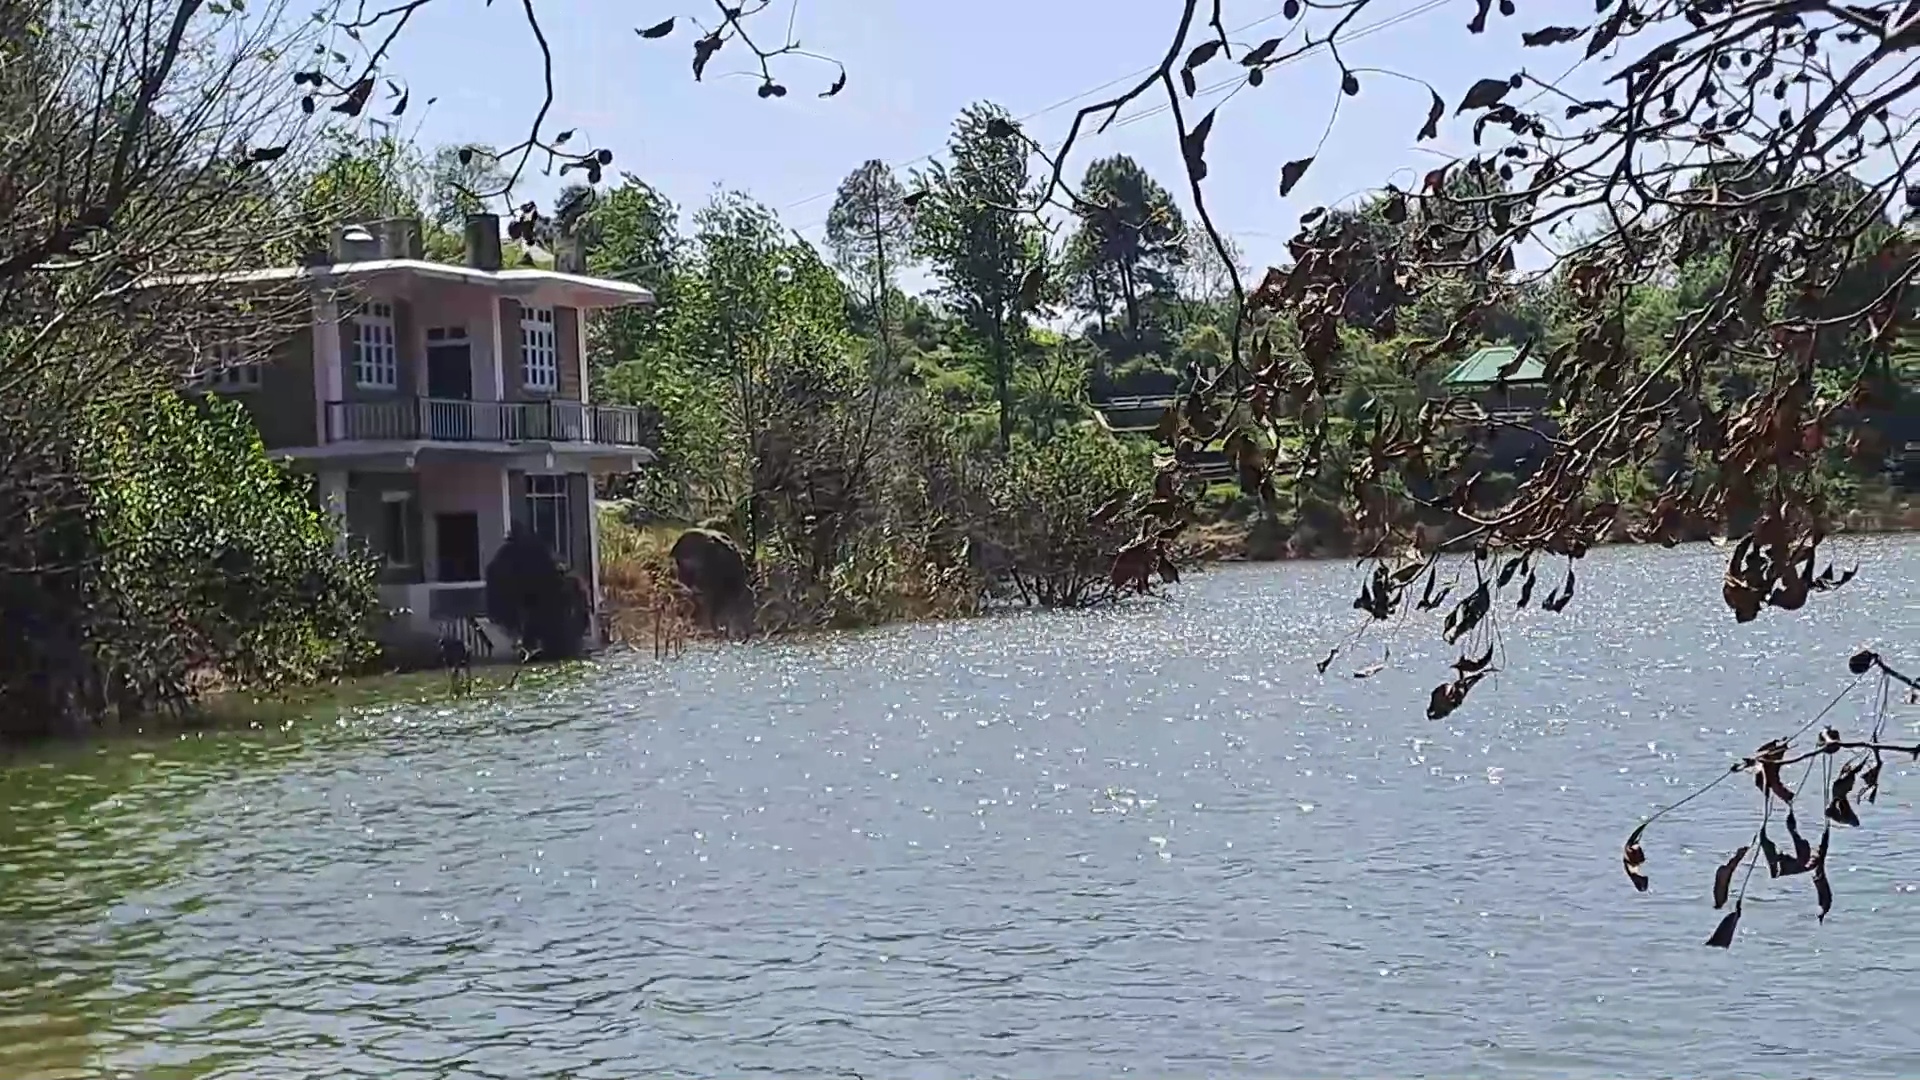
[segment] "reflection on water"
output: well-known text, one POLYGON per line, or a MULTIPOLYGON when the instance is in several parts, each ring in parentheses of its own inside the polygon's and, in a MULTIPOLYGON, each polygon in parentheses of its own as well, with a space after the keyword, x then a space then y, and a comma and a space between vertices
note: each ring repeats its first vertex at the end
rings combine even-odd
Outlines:
POLYGON ((1345 674, 1378 658, 1378 641, 1316 676, 1312 663, 1351 628, 1349 565, 1303 565, 1205 574, 1171 598, 1093 614, 1013 617, 703 652, 666 666, 638 658, 484 703, 455 703, 433 695, 275 730, 63 750, 0 773, 0 1077, 241 1077, 1024 1076, 1535 1075, 1910 1076, 1920 1072, 1920 1030, 1903 1023, 1920 949, 1905 930, 1920 908, 1920 852, 1910 842, 1916 769, 1892 765, 1867 827, 1836 840, 1834 916, 1821 928, 1806 879, 1757 883, 1733 952, 1704 951, 1712 865, 1741 840, 1750 798, 1733 789, 1649 839, 1653 892, 1636 896, 1618 872, 1618 840, 1639 816, 1831 699, 1854 647, 1877 640, 1893 655, 1916 620, 1920 544, 1861 542, 1862 577, 1843 595, 1739 629, 1717 611, 1712 551, 1611 551, 1595 556, 1565 617, 1505 614, 1506 670, 1443 724, 1420 713, 1446 658, 1424 630, 1399 637, 1388 670, 1362 683, 1345 674))

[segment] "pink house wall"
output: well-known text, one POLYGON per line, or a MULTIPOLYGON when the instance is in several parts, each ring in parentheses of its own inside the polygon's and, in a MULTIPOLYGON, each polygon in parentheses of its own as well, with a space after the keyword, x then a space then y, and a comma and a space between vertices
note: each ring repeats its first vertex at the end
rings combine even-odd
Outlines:
POLYGON ((418 470, 420 495, 424 521, 423 535, 429 580, 439 580, 435 514, 456 512, 474 512, 478 517, 482 568, 504 542, 507 526, 507 508, 505 494, 506 473, 500 465, 491 463, 430 463, 423 460, 418 470))

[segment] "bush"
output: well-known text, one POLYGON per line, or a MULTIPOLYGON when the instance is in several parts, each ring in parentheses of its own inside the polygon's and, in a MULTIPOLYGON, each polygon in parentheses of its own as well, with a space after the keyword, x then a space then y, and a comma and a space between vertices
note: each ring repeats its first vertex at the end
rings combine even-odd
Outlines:
POLYGON ((1096 523, 1096 511, 1111 500, 1131 496, 1148 487, 1150 458, 1091 426, 1074 427, 1041 445, 1019 444, 991 476, 988 536, 1004 558, 1004 571, 1023 600, 1046 607, 1081 607, 1113 597, 1109 576, 1115 552, 1133 537, 1136 525, 1123 514, 1096 523))
MULTIPOLYGON (((210 685, 267 686, 335 674, 372 655, 368 629, 379 605, 372 564, 336 551, 335 534, 312 497, 310 480, 292 475, 268 458, 251 423, 237 406, 214 399, 200 409, 170 390, 105 398, 70 414, 63 441, 42 440, 31 463, 12 456, 0 483, 0 515, 34 521, 30 534, 7 537, 0 568, 0 737, 38 737, 105 718, 182 709, 210 685)), ((14 451, 17 429, 0 433, 0 451, 14 451)))
POLYGON ((524 652, 543 659, 565 659, 579 656, 584 650, 592 605, 585 586, 578 576, 567 573, 560 568, 542 541, 522 524, 516 524, 486 569, 486 603, 488 619, 511 632, 524 652))

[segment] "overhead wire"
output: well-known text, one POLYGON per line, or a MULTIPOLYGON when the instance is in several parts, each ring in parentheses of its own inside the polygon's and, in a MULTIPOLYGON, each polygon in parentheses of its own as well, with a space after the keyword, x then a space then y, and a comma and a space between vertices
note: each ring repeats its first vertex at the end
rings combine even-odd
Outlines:
MULTIPOLYGON (((1448 0, 1424 0, 1412 8, 1358 28, 1341 39, 1343 44, 1378 32, 1443 6, 1448 0)), ((1061 100, 1017 119, 1021 123, 1052 113, 1117 85, 1151 73, 1156 68, 1147 67, 1061 100)), ((1170 110, 1171 106, 1163 102, 1122 116, 1106 127, 1110 129, 1123 127, 1157 116, 1170 110)), ((1198 88, 1192 96, 1196 100, 1210 97, 1224 90, 1246 86, 1246 77, 1238 74, 1198 88)), ((1268 70, 1284 67, 1309 57, 1325 49, 1327 43, 1321 42, 1270 66, 1268 70)), ((790 210, 831 197, 838 192, 830 191, 801 200, 784 208, 790 210)), ((1236 35, 1280 16, 1277 12, 1229 32, 1236 35)), ((824 226, 825 218, 794 230, 798 233, 807 233, 824 226)), ((932 160, 937 152, 893 166, 899 168, 932 160)))

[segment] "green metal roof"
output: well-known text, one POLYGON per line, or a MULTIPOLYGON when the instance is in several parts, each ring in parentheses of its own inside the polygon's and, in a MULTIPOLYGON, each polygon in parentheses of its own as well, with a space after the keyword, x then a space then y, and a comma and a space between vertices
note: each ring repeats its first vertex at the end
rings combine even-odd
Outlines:
MULTIPOLYGON (((1443 383, 1450 385, 1492 385, 1502 382, 1498 375, 1502 369, 1513 362, 1520 350, 1513 346, 1488 346, 1480 349, 1466 358, 1444 377, 1443 383)), ((1544 365, 1535 357, 1529 356, 1503 381, 1508 384, 1545 381, 1544 365)))

